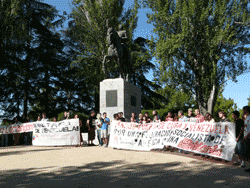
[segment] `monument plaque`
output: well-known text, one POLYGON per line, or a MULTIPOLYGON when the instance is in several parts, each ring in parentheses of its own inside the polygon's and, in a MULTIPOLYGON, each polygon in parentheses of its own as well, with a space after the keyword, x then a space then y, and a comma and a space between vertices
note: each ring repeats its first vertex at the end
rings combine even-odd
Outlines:
POLYGON ((106 90, 106 107, 117 107, 117 90, 106 90))
POLYGON ((131 106, 137 107, 136 106, 136 102, 137 100, 135 95, 131 95, 131 106))

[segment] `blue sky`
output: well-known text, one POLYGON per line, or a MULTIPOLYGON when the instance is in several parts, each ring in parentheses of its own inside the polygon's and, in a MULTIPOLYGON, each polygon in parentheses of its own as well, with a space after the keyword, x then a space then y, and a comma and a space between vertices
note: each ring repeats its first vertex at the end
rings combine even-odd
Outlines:
MULTIPOLYGON (((235 103, 236 103, 238 108, 242 108, 243 106, 247 105, 248 100, 246 99, 250 97, 250 73, 248 73, 238 76, 238 81, 239 82, 235 83, 229 80, 226 85, 223 94, 225 98, 229 99, 229 98, 233 99, 235 103)), ((141 36, 149 39, 152 33, 153 26, 151 24, 147 24, 147 21, 146 12, 148 12, 148 9, 140 9, 139 14, 138 26, 135 33, 134 34, 134 38, 141 36)), ((55 6, 56 8, 57 9, 61 11, 60 14, 62 14, 64 10, 65 11, 69 14, 71 10, 70 5, 72 0, 45 0, 42 2, 55 6)), ((133 0, 129 1, 127 0, 125 4, 125 7, 132 6, 134 1, 133 0)), ((154 79, 153 78, 152 72, 151 72, 147 75, 150 80, 154 79)), ((250 61, 249 57, 247 58, 248 66, 250 66, 250 61)), ((67 27, 67 25, 64 26, 67 27)))

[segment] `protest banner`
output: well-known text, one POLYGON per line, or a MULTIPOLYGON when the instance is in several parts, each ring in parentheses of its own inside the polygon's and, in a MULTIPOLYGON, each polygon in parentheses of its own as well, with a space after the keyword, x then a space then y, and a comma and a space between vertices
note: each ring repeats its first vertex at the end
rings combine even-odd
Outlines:
POLYGON ((70 120, 65 120, 57 122, 36 122, 34 123, 33 136, 32 144, 35 146, 50 146, 71 145, 76 145, 80 144, 80 134, 79 119, 68 119, 70 120))
POLYGON ((0 133, 3 134, 12 134, 17 133, 32 132, 34 127, 34 123, 32 121, 31 123, 15 124, 5 126, 1 126, 0 129, 0 133))
POLYGON ((161 149, 167 145, 175 147, 181 149, 220 158, 231 161, 233 155, 234 149, 236 145, 235 131, 235 127, 234 123, 205 123, 183 122, 165 122, 144 124, 130 123, 116 121, 111 122, 111 130, 110 137, 109 146, 122 149, 141 150, 148 151, 152 149, 161 149))

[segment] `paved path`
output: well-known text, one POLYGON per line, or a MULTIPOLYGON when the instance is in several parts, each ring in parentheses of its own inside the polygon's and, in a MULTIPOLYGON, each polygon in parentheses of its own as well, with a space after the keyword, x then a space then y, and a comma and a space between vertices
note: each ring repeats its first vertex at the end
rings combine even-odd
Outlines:
POLYGON ((245 172, 242 168, 234 166, 207 161, 200 160, 175 153, 167 152, 147 152, 123 150, 115 150, 111 148, 93 147, 46 147, 24 146, 16 146, 12 147, 0 148, 1 163, 0 172, 0 187, 82 187, 86 188, 97 187, 157 187, 224 187, 249 187, 250 181, 250 174, 245 172))

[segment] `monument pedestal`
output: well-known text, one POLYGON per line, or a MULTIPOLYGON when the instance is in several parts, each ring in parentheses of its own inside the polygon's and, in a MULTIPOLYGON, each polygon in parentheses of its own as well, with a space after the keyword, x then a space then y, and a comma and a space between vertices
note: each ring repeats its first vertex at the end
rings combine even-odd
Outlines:
POLYGON ((115 113, 122 112, 126 120, 126 121, 130 122, 131 115, 133 112, 136 113, 137 118, 139 116, 138 115, 141 111, 141 90, 136 86, 128 82, 127 82, 122 78, 117 78, 115 79, 106 79, 101 82, 100 83, 100 113, 106 112, 108 117, 112 120, 113 120, 113 116, 115 113))

